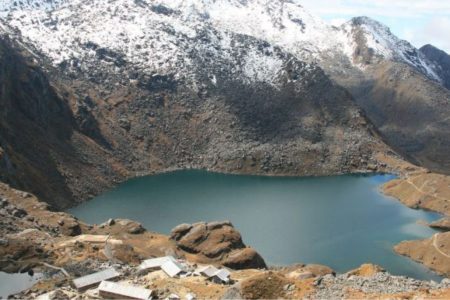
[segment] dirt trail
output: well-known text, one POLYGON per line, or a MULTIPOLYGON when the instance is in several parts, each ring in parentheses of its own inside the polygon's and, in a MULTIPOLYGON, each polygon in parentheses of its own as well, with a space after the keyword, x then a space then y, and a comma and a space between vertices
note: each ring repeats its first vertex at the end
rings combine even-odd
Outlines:
POLYGON ((437 199, 445 201, 448 201, 449 199, 438 196, 436 192, 432 194, 428 192, 426 192, 422 189, 423 187, 428 185, 428 181, 423 182, 422 186, 420 187, 419 187, 413 182, 411 177, 408 177, 406 180, 407 184, 408 183, 415 188, 418 192, 422 194, 431 196, 437 199))
POLYGON ((439 248, 437 244, 437 240, 438 234, 434 234, 436 235, 433 235, 433 239, 432 244, 433 246, 436 250, 437 251, 442 255, 448 258, 450 258, 450 255, 449 255, 445 253, 441 250, 439 248))

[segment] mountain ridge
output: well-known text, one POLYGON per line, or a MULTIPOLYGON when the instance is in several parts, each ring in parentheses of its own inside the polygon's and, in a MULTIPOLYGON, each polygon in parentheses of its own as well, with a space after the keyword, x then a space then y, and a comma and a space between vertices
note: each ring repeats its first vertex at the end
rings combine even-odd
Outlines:
MULTIPOLYGON (((161 16, 178 15, 169 20, 174 21, 178 19, 191 22, 208 21, 213 28, 247 35, 262 39, 286 49, 302 60, 321 60, 322 52, 336 52, 339 48, 344 49, 341 54, 349 60, 351 64, 359 65, 352 60, 355 50, 353 38, 351 36, 352 26, 358 26, 365 30, 365 36, 375 53, 382 56, 386 59, 400 59, 412 65, 433 80, 439 80, 433 69, 432 64, 413 47, 405 41, 400 40, 393 35, 387 27, 376 21, 367 17, 356 17, 339 27, 335 27, 327 24, 319 18, 306 11, 299 1, 265 1, 261 0, 241 1, 222 0, 218 1, 197 0, 183 1, 169 1, 165 0, 151 1, 115 1, 111 2, 99 1, 95 4, 86 4, 93 9, 112 7, 119 8, 122 4, 130 7, 139 6, 152 12, 159 11, 161 16)), ((26 30, 25 36, 33 38, 42 45, 51 45, 49 41, 35 39, 38 33, 34 27, 28 25, 33 19, 40 20, 43 25, 40 30, 56 33, 47 23, 55 23, 51 16, 55 11, 54 7, 60 7, 59 11, 72 6, 83 7, 84 0, 73 0, 69 1, 42 2, 35 1, 27 6, 10 10, 10 18, 22 21, 12 23, 17 27, 26 30), (21 14, 21 10, 27 13, 21 14)), ((53 49, 49 46, 45 46, 47 54, 53 49)), ((50 42, 54 45, 58 40, 54 39, 50 42)), ((122 16, 126 16, 127 12, 121 11, 122 16)), ((59 17, 65 18, 61 11, 59 17)), ((64 42, 62 31, 60 38, 64 42)))
MULTIPOLYGON (((9 50, 28 53, 47 76, 50 85, 58 88, 71 111, 73 123, 70 138, 64 142, 66 146, 77 150, 75 157, 69 158, 56 149, 58 160, 69 159, 79 164, 63 163, 54 166, 55 176, 65 178, 65 186, 69 192, 68 202, 83 200, 128 177, 179 168, 200 168, 224 172, 275 175, 323 175, 384 170, 385 166, 374 157, 377 152, 390 152, 374 128, 346 90, 332 82, 318 65, 299 60, 287 52, 262 40, 231 32, 218 31, 199 23, 184 25, 174 22, 168 23, 165 12, 149 12, 153 17, 149 31, 155 38, 153 42, 134 48, 142 43, 139 37, 126 43, 116 43, 128 37, 112 30, 108 46, 95 40, 98 33, 92 28, 92 38, 73 40, 73 55, 67 60, 58 60, 67 53, 46 56, 46 49, 11 30, 9 34, 14 37, 18 46, 9 50), (94 172, 98 178, 94 180, 82 177, 80 172, 94 172), (145 53, 151 54, 155 59, 149 61, 145 53), (33 54, 23 48, 29 44, 33 54)), ((110 18, 118 28, 127 28, 128 19, 115 19, 106 13, 98 17, 103 26, 110 18)), ((46 196, 45 185, 28 185, 27 190, 46 196)), ((137 4, 134 8, 121 6, 109 13, 120 15, 120 10, 128 12, 141 11, 137 4)), ((42 197, 56 206, 65 207, 67 202, 54 201, 60 197, 42 197)), ((19 149, 14 139, 5 139, 5 149, 19 149)), ((76 9, 90 19, 91 7, 83 6, 76 9)), ((17 165, 23 165, 21 157, 5 150, 9 157, 15 157, 17 165)), ((33 182, 25 172, 16 181, 33 182)), ((65 22, 81 24, 78 18, 67 18, 65 22)), ((9 115, 22 118, 15 109, 7 111, 9 115)), ((20 154, 28 158, 32 155, 18 150, 20 154)), ((20 126, 11 130, 20 131, 20 126)), ((86 27, 84 33, 90 34, 86 27)))

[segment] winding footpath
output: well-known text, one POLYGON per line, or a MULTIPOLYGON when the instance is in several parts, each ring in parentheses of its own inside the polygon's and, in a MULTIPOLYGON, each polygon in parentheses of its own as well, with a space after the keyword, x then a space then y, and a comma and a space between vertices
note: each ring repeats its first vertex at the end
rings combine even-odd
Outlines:
POLYGON ((437 239, 438 235, 437 233, 433 235, 433 239, 432 244, 433 246, 436 250, 437 251, 442 255, 448 258, 450 258, 450 255, 449 255, 445 253, 441 250, 439 248, 437 244, 437 239))
POLYGON ((412 181, 410 177, 409 176, 406 180, 407 184, 408 183, 420 193, 424 195, 430 196, 435 198, 439 200, 448 201, 448 199, 438 196, 437 192, 436 192, 432 194, 423 190, 423 187, 427 185, 429 181, 425 181, 422 185, 423 186, 419 187, 412 181))

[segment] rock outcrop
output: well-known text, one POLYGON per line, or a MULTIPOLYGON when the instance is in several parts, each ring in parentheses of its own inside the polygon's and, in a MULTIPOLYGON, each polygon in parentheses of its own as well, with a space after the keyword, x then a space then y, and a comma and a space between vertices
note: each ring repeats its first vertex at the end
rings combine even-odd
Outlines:
POLYGON ((433 222, 429 224, 430 227, 444 231, 450 231, 450 218, 446 217, 447 218, 443 218, 437 221, 433 222))
POLYGON ((126 219, 116 219, 114 220, 109 220, 107 223, 108 226, 112 226, 116 225, 120 227, 121 229, 127 233, 132 234, 139 234, 144 232, 147 230, 138 222, 126 219))
POLYGON ((330 274, 335 275, 336 273, 334 270, 327 266, 315 264, 309 264, 305 265, 301 264, 296 264, 298 265, 293 265, 281 268, 280 271, 284 274, 289 278, 294 279, 304 279, 313 278, 330 274))
POLYGON ((359 267, 359 268, 352 270, 346 273, 350 276, 370 277, 374 276, 378 273, 387 272, 381 267, 376 265, 370 264, 364 264, 359 267))
POLYGON ((212 261, 219 262, 225 266, 235 269, 256 268, 265 268, 267 267, 263 259, 254 249, 246 247, 242 240, 240 233, 234 227, 229 221, 217 222, 204 223, 186 224, 180 225, 174 228, 171 233, 170 238, 176 242, 177 247, 186 252, 203 256, 212 261))

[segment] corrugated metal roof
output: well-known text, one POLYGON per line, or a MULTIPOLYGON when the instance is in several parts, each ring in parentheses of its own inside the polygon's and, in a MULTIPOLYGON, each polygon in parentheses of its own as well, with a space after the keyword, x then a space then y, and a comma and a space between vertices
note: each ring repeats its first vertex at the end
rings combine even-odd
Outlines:
POLYGON ((227 277, 231 276, 231 272, 227 269, 223 268, 219 270, 219 271, 222 276, 226 276, 227 277))
POLYGON ((172 277, 176 276, 182 272, 184 271, 184 267, 179 263, 175 261, 169 260, 168 259, 161 267, 161 268, 168 276, 172 277))
POLYGON ((197 269, 196 272, 197 272, 204 276, 209 277, 213 276, 215 273, 219 271, 216 267, 210 265, 197 269))
POLYGON ((170 256, 166 256, 164 257, 154 258, 145 260, 139 265, 138 269, 142 271, 143 270, 159 268, 166 262, 169 261, 174 261, 175 263, 176 259, 174 257, 170 256))
POLYGON ((113 268, 109 268, 102 271, 98 272, 82 277, 73 280, 73 283, 76 288, 80 290, 89 288, 99 284, 102 281, 116 278, 120 276, 120 273, 118 272, 113 268))
POLYGON ((228 283, 230 280, 229 275, 230 277, 230 273, 229 271, 225 269, 222 269, 218 271, 212 276, 210 277, 215 277, 222 281, 223 282, 228 283))
POLYGON ((110 297, 114 295, 122 299, 126 298, 129 299, 147 300, 151 299, 152 291, 144 288, 137 287, 115 283, 114 282, 102 281, 99 287, 99 292, 101 296, 102 294, 107 297, 110 297))

